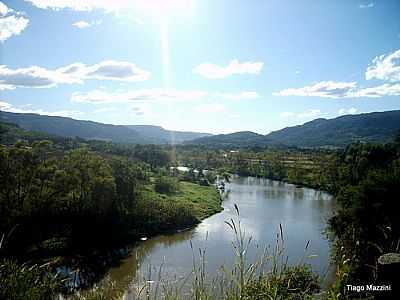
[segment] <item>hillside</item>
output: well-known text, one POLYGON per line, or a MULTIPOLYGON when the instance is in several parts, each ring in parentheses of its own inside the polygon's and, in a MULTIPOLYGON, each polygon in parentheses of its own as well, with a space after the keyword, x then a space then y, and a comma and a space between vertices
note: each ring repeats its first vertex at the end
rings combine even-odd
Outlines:
POLYGON ((350 143, 359 141, 364 142, 387 142, 391 140, 400 129, 400 110, 395 111, 379 112, 352 115, 347 115, 332 119, 318 119, 311 121, 299 126, 289 127, 270 133, 266 137, 277 143, 302 147, 318 147, 329 146, 342 147, 350 143))
POLYGON ((240 132, 201 138, 187 143, 194 144, 205 145, 211 147, 236 147, 234 148, 259 146, 260 147, 281 145, 303 147, 344 147, 348 144, 359 141, 364 142, 387 142, 393 139, 393 138, 400 129, 400 110, 394 111, 378 112, 355 115, 347 115, 331 119, 317 119, 298 126, 288 127, 271 133, 265 136, 251 132, 240 132))
POLYGON ((127 125, 128 128, 132 129, 137 132, 143 136, 159 141, 160 143, 177 144, 187 141, 203 137, 211 136, 211 134, 207 133, 190 132, 178 131, 166 130, 160 126, 144 125, 127 125))
POLYGON ((205 133, 184 132, 174 131, 169 131, 157 126, 143 125, 129 125, 129 126, 105 124, 91 121, 85 121, 62 117, 49 116, 34 114, 23 114, 6 112, 0 111, 0 122, 17 124, 21 128, 29 131, 33 131, 45 133, 51 135, 63 137, 78 137, 90 140, 99 140, 110 141, 118 143, 154 144, 180 143, 192 139, 210 135, 205 133))
POLYGON ((70 118, 47 116, 32 114, 19 114, 0 111, 0 122, 13 123, 26 130, 46 133, 46 134, 64 137, 78 137, 86 139, 92 139, 110 141, 120 143, 153 144, 177 144, 181 143, 201 145, 216 148, 241 148, 274 146, 281 145, 303 147, 343 147, 350 143, 358 141, 365 142, 386 142, 391 140, 400 129, 400 110, 394 111, 367 113, 356 115, 347 115, 332 119, 317 119, 298 126, 289 127, 263 135, 248 131, 238 132, 230 134, 212 135, 205 133, 170 131, 158 126, 142 125, 130 125, 126 126, 97 123, 98 122, 75 120, 70 118))
POLYGON ((188 144, 194 144, 201 145, 213 148, 232 148, 255 147, 264 147, 270 145, 271 141, 263 135, 248 131, 243 131, 230 134, 224 134, 216 135, 209 137, 205 137, 186 142, 188 144))
POLYGON ((137 143, 141 144, 154 142, 152 140, 142 136, 138 133, 126 127, 99 123, 90 121, 82 121, 64 117, 47 116, 34 114, 21 114, 5 112, 0 112, 0 121, 17 124, 22 128, 27 130, 43 132, 51 135, 55 135, 65 137, 75 137, 75 136, 86 139, 92 139, 110 141, 121 143, 137 143))

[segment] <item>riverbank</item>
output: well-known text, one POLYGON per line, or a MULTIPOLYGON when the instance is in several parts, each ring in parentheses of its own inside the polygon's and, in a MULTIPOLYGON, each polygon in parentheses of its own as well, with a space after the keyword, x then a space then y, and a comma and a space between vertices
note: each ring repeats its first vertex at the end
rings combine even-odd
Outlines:
POLYGON ((210 216, 223 210, 221 205, 222 201, 220 194, 214 186, 202 186, 191 182, 181 181, 179 190, 176 194, 169 195, 157 193, 154 189, 154 185, 147 185, 144 191, 145 197, 157 202, 166 202, 170 204, 181 205, 190 208, 193 212, 198 222, 210 216))
MULTIPOLYGON (((290 184, 258 178, 233 176, 226 185, 226 195, 223 202, 224 211, 207 218, 194 228, 170 235, 159 235, 137 244, 128 257, 122 260, 120 265, 113 267, 108 273, 100 294, 110 295, 119 299, 124 295, 129 299, 140 293, 141 288, 149 289, 151 294, 150 299, 165 299, 162 294, 165 289, 181 289, 179 295, 176 294, 167 299, 196 299, 192 293, 196 291, 208 294, 210 299, 227 299, 220 294, 237 293, 236 281, 224 272, 222 268, 233 276, 232 269, 237 276, 240 272, 236 267, 238 251, 247 257, 242 261, 246 268, 253 264, 265 275, 259 280, 248 272, 245 295, 250 299, 263 299, 261 294, 272 292, 276 288, 279 295, 287 298, 286 287, 290 285, 290 292, 315 293, 307 290, 309 286, 316 287, 317 279, 309 268, 302 263, 310 264, 312 269, 323 278, 329 263, 329 243, 321 232, 325 224, 326 216, 330 214, 333 203, 328 194, 308 189, 299 189, 290 184), (245 244, 237 245, 235 231, 225 222, 233 220, 239 235, 239 220, 243 231, 245 244), (204 281, 196 283, 196 273, 201 267, 204 281), (263 246, 271 246, 271 256, 263 256, 263 246), (248 237, 252 239, 251 245, 243 252, 238 250, 247 244, 248 237), (280 223, 285 240, 279 238, 279 245, 275 245, 278 232, 281 236, 280 223), (281 265, 282 259, 286 260, 286 254, 289 258, 287 264, 281 265), (279 253, 273 254, 275 246, 279 247, 279 253), (283 268, 273 267, 275 262, 283 268), (155 298, 157 285, 159 293, 155 298), (240 211, 238 216, 235 203, 240 211), (274 269, 277 273, 269 274, 274 269), (224 293, 220 288, 227 289, 224 293), (185 286, 183 291, 180 286, 185 286)), ((237 294, 231 299, 240 299, 237 294)))
MULTIPOLYGON (((130 250, 143 240, 160 235, 170 235, 194 227, 204 219, 223 210, 221 205, 222 201, 220 194, 214 186, 203 186, 189 182, 179 182, 179 190, 170 195, 156 192, 154 183, 150 182, 143 186, 140 192, 140 199, 136 204, 135 215, 131 215, 131 229, 116 239, 105 233, 104 241, 99 249, 89 248, 69 248, 68 240, 61 237, 40 245, 23 261, 30 261, 26 268, 32 270, 32 274, 22 273, 17 282, 13 282, 11 277, 7 279, 9 272, 13 274, 24 270, 19 264, 0 263, 0 275, 4 275, 5 292, 9 291, 9 295, 29 299, 35 289, 35 283, 30 281, 44 270, 53 277, 58 279, 43 288, 44 293, 58 293, 66 289, 70 291, 82 288, 89 288, 95 283, 100 281, 111 267, 119 264, 128 254, 130 250), (67 277, 66 281, 61 284, 61 277, 67 277), (61 276, 54 276, 61 271, 61 276), (22 294, 18 291, 26 290, 22 294)), ((119 235, 114 230, 110 235, 119 235)))

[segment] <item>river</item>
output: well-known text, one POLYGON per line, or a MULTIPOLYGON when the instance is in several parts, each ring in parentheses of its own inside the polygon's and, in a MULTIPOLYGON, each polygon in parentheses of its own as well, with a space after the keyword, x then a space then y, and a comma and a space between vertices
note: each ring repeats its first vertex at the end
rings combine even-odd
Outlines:
POLYGON ((275 246, 276 235, 279 230, 279 224, 282 224, 286 253, 289 258, 289 263, 295 263, 306 256, 313 257, 306 260, 321 277, 324 283, 332 272, 330 265, 330 243, 324 232, 328 219, 333 213, 335 204, 331 196, 324 192, 307 188, 297 187, 291 184, 260 178, 235 176, 226 186, 223 196, 223 211, 204 220, 193 229, 169 235, 163 235, 148 239, 132 249, 129 256, 123 260, 120 265, 111 269, 107 276, 118 285, 126 288, 141 279, 156 281, 161 266, 162 277, 171 280, 186 278, 193 268, 193 254, 198 258, 199 248, 206 250, 207 273, 209 277, 215 277, 221 269, 221 265, 232 266, 234 257, 232 245, 233 235, 232 231, 225 222, 236 218, 234 203, 239 207, 242 225, 246 232, 247 236, 253 236, 248 257, 249 262, 255 260, 265 246, 275 246), (306 254, 305 247, 310 240, 306 254))

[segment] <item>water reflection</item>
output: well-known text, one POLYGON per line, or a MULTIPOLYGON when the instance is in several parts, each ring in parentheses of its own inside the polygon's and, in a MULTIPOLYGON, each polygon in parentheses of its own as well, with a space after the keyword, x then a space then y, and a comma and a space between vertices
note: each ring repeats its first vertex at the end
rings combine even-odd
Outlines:
POLYGON ((217 273, 221 265, 231 265, 233 261, 233 250, 231 244, 233 237, 232 233, 224 222, 235 217, 234 203, 239 206, 242 222, 247 234, 252 236, 254 240, 254 247, 249 253, 249 260, 255 259, 263 246, 274 244, 278 225, 283 224, 287 254, 291 263, 297 263, 304 255, 304 247, 309 239, 310 243, 308 254, 318 255, 310 262, 315 271, 324 276, 328 270, 329 262, 329 242, 323 234, 327 220, 334 210, 334 202, 329 194, 311 189, 298 187, 281 182, 251 177, 236 177, 227 185, 223 203, 224 211, 205 220, 194 229, 170 235, 159 236, 140 243, 120 265, 110 270, 109 274, 110 278, 122 286, 126 286, 140 277, 148 277, 149 264, 156 270, 162 265, 164 276, 169 277, 184 276, 191 272, 193 254, 190 244, 190 240, 194 246, 195 252, 199 248, 207 248, 207 271, 212 276, 217 273))

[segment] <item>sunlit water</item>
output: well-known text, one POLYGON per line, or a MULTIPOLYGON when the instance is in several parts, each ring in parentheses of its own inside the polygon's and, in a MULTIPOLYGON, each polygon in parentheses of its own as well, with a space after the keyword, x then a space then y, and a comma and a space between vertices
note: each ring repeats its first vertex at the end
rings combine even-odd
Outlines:
POLYGON ((242 225, 248 236, 252 236, 253 240, 248 255, 249 262, 254 261, 261 253, 263 248, 269 245, 274 246, 279 227, 282 223, 286 254, 289 258, 289 263, 295 263, 305 257, 312 255, 314 257, 306 261, 311 264, 314 271, 319 273, 323 280, 330 276, 330 243, 323 232, 326 228, 328 218, 332 215, 334 208, 334 202, 329 194, 308 188, 300 188, 293 185, 271 180, 249 177, 235 177, 226 186, 223 203, 224 211, 206 219, 194 229, 170 235, 164 235, 152 238, 142 242, 132 250, 130 255, 117 267, 110 270, 109 277, 119 285, 127 287, 136 281, 144 278, 156 281, 161 266, 163 277, 172 280, 176 278, 185 278, 191 272, 193 265, 193 253, 198 259, 198 248, 206 249, 207 272, 210 277, 214 277, 221 269, 221 265, 232 266, 234 257, 234 251, 232 247, 233 235, 232 231, 225 222, 236 218, 234 204, 238 204, 242 225), (305 254, 306 241, 310 241, 308 249, 305 254), (189 241, 193 243, 193 252, 189 241))

